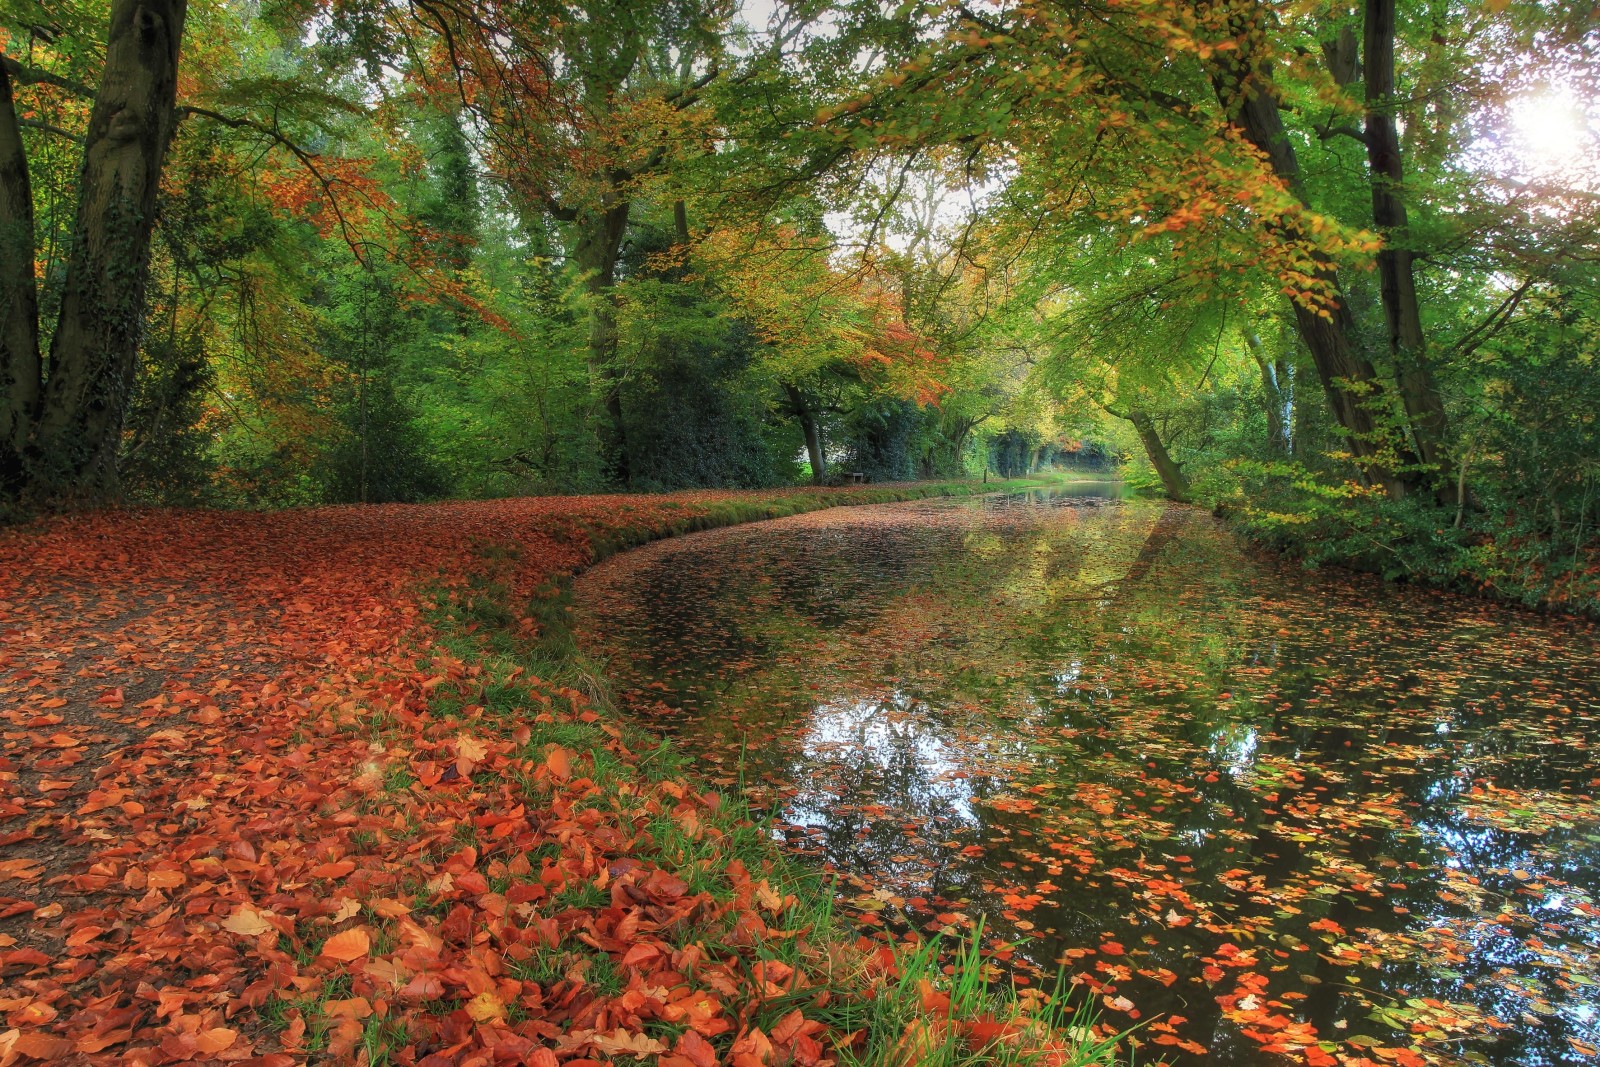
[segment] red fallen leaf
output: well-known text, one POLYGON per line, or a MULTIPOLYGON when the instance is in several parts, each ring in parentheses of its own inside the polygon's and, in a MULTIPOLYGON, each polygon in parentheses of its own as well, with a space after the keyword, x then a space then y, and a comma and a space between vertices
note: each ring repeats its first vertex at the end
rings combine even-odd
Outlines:
POLYGON ((418 974, 411 979, 400 991, 399 995, 406 998, 420 1000, 428 1000, 442 998, 446 992, 442 982, 436 976, 425 974, 418 974))
POLYGON ((185 876, 181 871, 166 869, 148 871, 146 878, 147 887, 161 889, 171 888, 184 884, 185 876))
POLYGON ((15 879, 21 881, 35 881, 43 870, 43 864, 36 860, 24 858, 0 861, 0 881, 15 879))
POLYGON ((81 1054, 93 1054, 115 1045, 128 1042, 132 1037, 133 1031, 129 1029, 107 1031, 100 1034, 87 1034, 79 1037, 74 1044, 74 1050, 81 1054))
POLYGON ((685 895, 688 888, 687 883, 666 871, 658 869, 653 871, 640 887, 648 896, 658 902, 674 903, 685 895))
POLYGON ((970 1047, 975 1051, 983 1048, 999 1040, 1012 1037, 1021 1032, 1017 1023, 988 1019, 963 1020, 959 1025, 970 1047))
POLYGON ((641 943, 633 946, 624 954, 621 963, 626 966, 637 966, 662 955, 662 951, 659 946, 649 943, 641 943))
POLYGON ((54 962, 51 957, 35 949, 23 948, 0 953, 0 965, 9 966, 21 964, 29 964, 37 966, 43 966, 54 962))
POLYGON ((552 777, 559 781, 566 781, 571 777, 570 757, 567 751, 559 745, 553 745, 546 757, 545 765, 552 777))
POLYGON ((99 705, 114 707, 122 707, 125 701, 124 690, 120 687, 113 690, 109 690, 96 699, 95 703, 99 705))
POLYGON ((333 1057, 343 1057, 352 1051, 364 1032, 363 1024, 352 1016, 338 1016, 336 1024, 327 1032, 328 1040, 327 1053, 333 1057))
POLYGON ((676 1060, 686 1067, 716 1067, 718 1057, 715 1048, 696 1031, 690 1030, 680 1037, 674 1049, 675 1055, 661 1059, 661 1067, 667 1067, 669 1059, 676 1060))
POLYGON ((308 871, 309 876, 316 878, 331 879, 341 878, 353 872, 356 868, 355 862, 347 859, 319 864, 308 871))
POLYGON ((350 962, 366 956, 370 949, 370 938, 365 930, 359 927, 344 931, 329 938, 322 947, 319 956, 343 962, 350 962))
POLYGON ((10 1045, 11 1051, 42 1060, 53 1061, 64 1057, 73 1050, 73 1042, 58 1035, 37 1031, 21 1032, 10 1045))
POLYGON ((772 1030, 771 1037, 774 1042, 780 1044, 788 1044, 799 1038, 825 1029, 823 1024, 814 1020, 807 1020, 799 1008, 786 1015, 772 1030))
POLYGON ((106 932, 104 928, 90 925, 76 929, 64 942, 70 947, 80 947, 93 941, 106 932))
POLYGON ((329 1017, 345 1017, 358 1020, 370 1017, 374 1010, 372 1004, 364 997, 328 1000, 322 1004, 322 1012, 329 1017))

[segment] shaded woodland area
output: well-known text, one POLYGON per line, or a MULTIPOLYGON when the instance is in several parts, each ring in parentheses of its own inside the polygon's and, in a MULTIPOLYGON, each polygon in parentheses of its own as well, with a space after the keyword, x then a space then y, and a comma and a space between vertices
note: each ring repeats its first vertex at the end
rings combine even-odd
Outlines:
POLYGON ((1585 603, 1592 595, 1600 378, 1595 374, 1600 36, 1589 4, 1195 1, 952 4, 430 0, 123 0, 58 3, 0 3, 0 301, 0 485, 12 511, 103 502, 265 507, 632 489, 775 486, 858 471, 880 481, 1127 464, 1126 475, 1176 498, 1223 507, 1259 536, 1307 555, 1542 601, 1585 603))

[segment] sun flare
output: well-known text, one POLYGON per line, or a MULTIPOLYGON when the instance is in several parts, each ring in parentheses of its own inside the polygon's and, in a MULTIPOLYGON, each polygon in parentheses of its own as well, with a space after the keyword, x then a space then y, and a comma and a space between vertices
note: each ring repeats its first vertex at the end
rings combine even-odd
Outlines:
POLYGON ((1569 90, 1548 89, 1514 100, 1510 106, 1511 125, 1514 137, 1511 147, 1517 159, 1528 169, 1542 173, 1563 172, 1596 152, 1596 139, 1594 125, 1578 97, 1569 90))

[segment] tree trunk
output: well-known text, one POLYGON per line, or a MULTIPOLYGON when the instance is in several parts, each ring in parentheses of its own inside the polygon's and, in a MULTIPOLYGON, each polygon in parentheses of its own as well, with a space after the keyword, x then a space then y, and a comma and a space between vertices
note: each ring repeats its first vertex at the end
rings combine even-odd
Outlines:
POLYGON ((73 241, 31 453, 39 471, 33 476, 54 490, 71 495, 98 495, 116 489, 116 456, 139 349, 151 241, 161 171, 175 126, 177 68, 187 0, 115 0, 111 7, 105 66, 87 128, 73 241))
POLYGON ((818 485, 825 484, 827 473, 819 423, 801 391, 794 385, 784 383, 783 387, 793 411, 803 430, 814 483, 818 485))
POLYGON ((1436 469, 1441 500, 1454 503, 1449 460, 1443 449, 1449 426, 1443 402, 1427 358, 1414 277, 1413 251, 1395 243, 1408 221, 1402 193, 1403 167, 1395 111, 1395 0, 1366 0, 1363 39, 1365 91, 1365 137, 1368 153, 1374 222, 1385 242, 1377 258, 1381 299, 1387 321, 1389 349, 1394 361, 1398 389, 1409 420, 1419 458, 1436 469))
POLYGON ((14 497, 25 485, 24 450, 30 433, 41 386, 35 263, 35 229, 31 185, 9 78, 4 66, 0 63, 0 499, 14 497))
POLYGON ((1250 353, 1260 370, 1264 392, 1267 398, 1266 409, 1269 427, 1269 445, 1274 454, 1286 456, 1291 452, 1286 417, 1288 409, 1285 385, 1281 378, 1282 361, 1269 360, 1258 336, 1253 331, 1246 331, 1244 336, 1250 353))
MULTIPOLYGON (((1412 477, 1390 469, 1410 462, 1409 450, 1387 441, 1376 414, 1383 409, 1386 392, 1374 366, 1354 345, 1354 322, 1333 268, 1321 265, 1311 273, 1334 295, 1330 320, 1298 301, 1291 301, 1297 329, 1311 355, 1330 408, 1365 473, 1382 483, 1391 497, 1403 497, 1411 486, 1412 477)), ((1215 94, 1244 138, 1266 157, 1272 171, 1303 204, 1307 203, 1294 147, 1287 137, 1277 99, 1271 88, 1271 65, 1234 49, 1217 53, 1211 74, 1215 94)), ((1236 40, 1248 40, 1255 29, 1248 21, 1265 17, 1260 6, 1234 11, 1229 29, 1236 40)), ((1281 223, 1291 237, 1298 236, 1294 220, 1281 223)))
POLYGON ((1128 412, 1127 417, 1134 427, 1140 438, 1148 457, 1158 473, 1168 497, 1176 502, 1188 502, 1191 498, 1191 487, 1178 464, 1173 460, 1148 413, 1134 408, 1128 412))
POLYGON ((963 425, 952 438, 951 442, 955 473, 959 475, 965 475, 963 457, 965 442, 971 430, 971 425, 963 425))
POLYGON ((615 296, 616 268, 628 222, 631 204, 613 189, 600 210, 581 214, 575 255, 592 302, 588 360, 591 378, 599 390, 606 417, 600 434, 603 459, 608 477, 622 486, 630 481, 629 462, 621 397, 621 374, 615 363, 618 341, 615 296))

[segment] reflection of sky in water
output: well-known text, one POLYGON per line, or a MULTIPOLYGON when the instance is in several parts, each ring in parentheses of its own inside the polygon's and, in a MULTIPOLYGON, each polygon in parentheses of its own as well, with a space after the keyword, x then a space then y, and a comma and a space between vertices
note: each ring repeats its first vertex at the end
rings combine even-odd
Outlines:
MULTIPOLYGON (((924 784, 925 792, 918 798, 948 805, 944 813, 966 823, 975 823, 972 786, 963 769, 972 761, 925 712, 919 701, 897 692, 886 699, 839 698, 814 706, 801 745, 802 759, 818 768, 825 780, 835 776, 830 771, 848 770, 850 779, 871 778, 881 780, 891 775, 904 775, 909 771, 924 784)), ((802 788, 785 813, 795 825, 811 827, 826 825, 839 798, 802 788)))
POLYGON ((1257 752, 1259 744, 1258 729, 1252 724, 1231 724, 1226 728, 1217 732, 1211 747, 1211 754, 1215 762, 1225 767, 1231 775, 1240 780, 1247 780, 1255 773, 1257 752))

